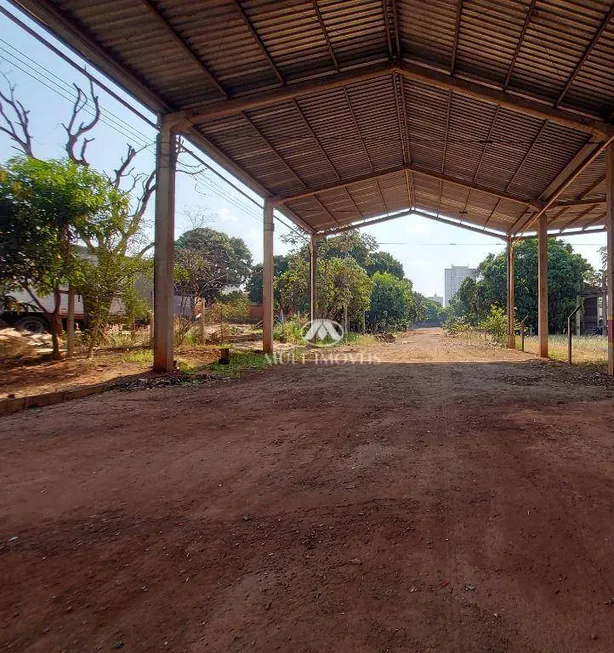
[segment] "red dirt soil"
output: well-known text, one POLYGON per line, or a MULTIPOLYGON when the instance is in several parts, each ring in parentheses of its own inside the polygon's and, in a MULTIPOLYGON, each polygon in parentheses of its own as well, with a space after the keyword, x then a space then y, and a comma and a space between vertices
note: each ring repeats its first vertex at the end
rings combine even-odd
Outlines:
POLYGON ((383 362, 370 365, 285 365, 213 386, 172 387, 104 395, 0 418, 2 501, 0 511, 0 651, 210 651, 459 652, 612 652, 614 639, 614 421, 613 386, 605 379, 515 353, 452 341, 434 331, 413 332, 401 343, 352 349, 377 355, 383 362))

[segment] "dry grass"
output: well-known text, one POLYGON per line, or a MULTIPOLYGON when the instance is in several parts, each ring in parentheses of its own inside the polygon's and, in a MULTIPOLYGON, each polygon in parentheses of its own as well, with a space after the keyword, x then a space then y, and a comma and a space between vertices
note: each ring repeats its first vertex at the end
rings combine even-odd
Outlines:
MULTIPOLYGON (((608 347, 606 336, 587 336, 573 336, 572 347, 573 363, 585 367, 593 369, 601 369, 607 366, 608 347)), ((549 335, 549 355, 553 360, 567 361, 568 351, 568 340, 567 335, 549 335)), ((525 337, 525 351, 538 355, 538 336, 525 337)), ((517 347, 520 348, 520 338, 517 337, 517 347)))

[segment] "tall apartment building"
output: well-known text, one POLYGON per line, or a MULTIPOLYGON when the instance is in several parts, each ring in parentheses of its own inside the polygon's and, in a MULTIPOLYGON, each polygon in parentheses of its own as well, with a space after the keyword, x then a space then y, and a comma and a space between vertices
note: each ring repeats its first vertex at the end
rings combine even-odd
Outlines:
POLYGON ((444 306, 449 306, 450 301, 459 289, 463 281, 468 277, 470 277, 475 280, 477 276, 477 269, 473 269, 466 266, 456 266, 452 265, 451 268, 445 269, 445 283, 444 306))

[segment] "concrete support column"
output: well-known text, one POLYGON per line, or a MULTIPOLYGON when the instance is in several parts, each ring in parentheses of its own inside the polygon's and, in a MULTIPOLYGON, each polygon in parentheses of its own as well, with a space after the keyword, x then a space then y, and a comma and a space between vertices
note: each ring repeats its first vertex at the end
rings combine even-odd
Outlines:
POLYGON ((539 353, 541 357, 548 358, 548 253, 547 230, 547 217, 544 215, 539 218, 537 227, 538 237, 538 321, 539 353))
POLYGON ((154 371, 171 372, 174 368, 174 233, 175 189, 175 179, 177 152, 176 135, 172 126, 162 116, 157 143, 156 170, 155 233, 154 278, 154 371))
POLYGON ((264 209, 263 274, 263 349, 265 353, 273 353, 274 302, 274 224, 273 215, 274 207, 270 200, 265 200, 264 209))
POLYGON ((614 375, 614 146, 610 145, 606 151, 606 219, 605 221, 607 229, 607 269, 606 276, 607 294, 606 309, 608 336, 608 371, 610 375, 614 375))
POLYGON ((310 243, 310 320, 312 321, 316 319, 317 315, 317 251, 318 245, 316 237, 312 235, 310 243))
POLYGON ((515 286, 514 261, 514 245, 511 238, 508 238, 507 249, 507 311, 508 331, 507 346, 511 349, 515 349, 515 286))
POLYGON ((73 285, 69 285, 68 293, 67 318, 67 349, 66 354, 68 358, 72 357, 74 354, 75 338, 75 293, 73 285))

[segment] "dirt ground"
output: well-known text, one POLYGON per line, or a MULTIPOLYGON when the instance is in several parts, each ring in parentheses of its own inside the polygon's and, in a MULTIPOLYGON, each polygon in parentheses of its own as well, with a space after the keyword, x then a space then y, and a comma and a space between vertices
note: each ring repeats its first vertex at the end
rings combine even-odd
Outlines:
MULTIPOLYGON (((121 383, 133 377, 151 378, 156 375, 150 374, 153 358, 150 350, 141 349, 127 350, 106 350, 90 360, 82 355, 69 359, 58 361, 47 360, 30 363, 0 367, 0 399, 10 395, 20 397, 77 388, 102 383, 121 383)), ((211 347, 210 349, 198 348, 192 349, 185 347, 178 354, 179 362, 184 362, 190 365, 203 365, 213 362, 219 358, 219 348, 211 347)), ((254 342, 254 347, 260 343, 254 342)))
POLYGON ((295 652, 611 653, 614 639, 614 386, 602 376, 590 375, 528 356, 449 339, 434 331, 417 331, 397 343, 344 349, 377 357, 379 364, 286 364, 210 386, 160 388, 130 392, 120 391, 0 418, 1 503, 0 512, 0 650, 48 653, 66 651, 295 652))

